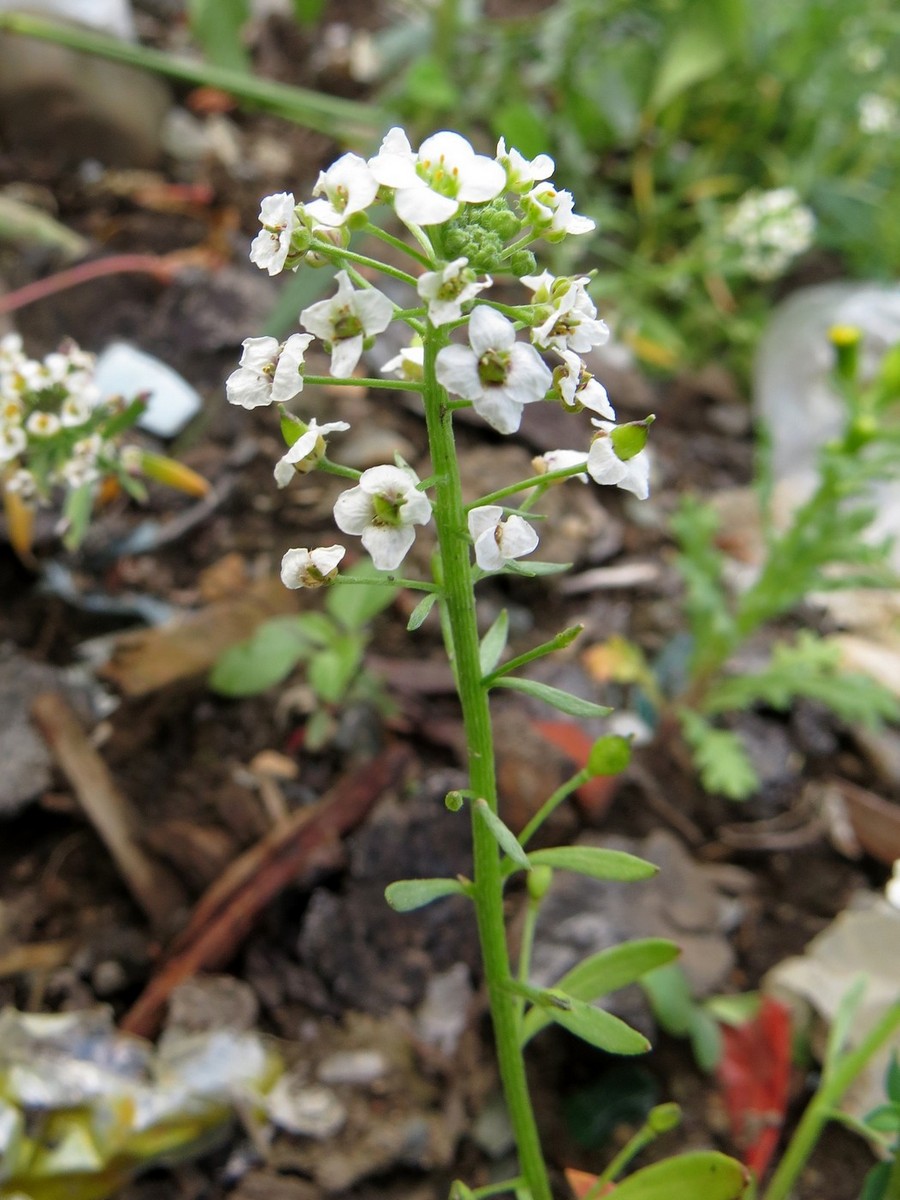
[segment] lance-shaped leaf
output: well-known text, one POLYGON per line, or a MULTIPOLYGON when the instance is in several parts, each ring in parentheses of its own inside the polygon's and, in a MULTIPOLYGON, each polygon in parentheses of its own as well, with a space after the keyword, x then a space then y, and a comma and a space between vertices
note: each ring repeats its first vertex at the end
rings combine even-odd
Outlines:
POLYGON ((425 621, 438 598, 437 593, 433 592, 429 592, 420 600, 411 613, 407 623, 407 630, 411 632, 417 630, 425 621))
MULTIPOLYGON (((621 944, 599 952, 580 962, 558 981, 559 989, 572 997, 588 1003, 635 982, 645 974, 676 959, 681 951, 675 944, 664 939, 642 939, 621 944)), ((535 1034, 552 1022, 545 1009, 535 1005, 524 1017, 522 1028, 522 1045, 526 1044, 535 1034)))
POLYGON ((540 1006, 543 1013, 553 1022, 560 1025, 584 1041, 606 1052, 621 1055, 634 1055, 646 1053, 650 1048, 650 1043, 644 1036, 611 1013, 568 995, 557 988, 543 992, 549 1003, 540 1006))
POLYGON ((530 695, 569 715, 580 717, 600 717, 609 715, 611 708, 588 701, 557 688, 533 680, 506 676, 496 680, 493 686, 510 688, 530 695))
POLYGON ((482 675, 487 675, 494 670, 507 643, 509 623, 507 610, 503 608, 481 640, 479 651, 479 661, 482 675))
POLYGON ((701 1151, 676 1156, 642 1169, 617 1184, 614 1193, 617 1200, 738 1200, 746 1195, 750 1180, 749 1172, 737 1161, 717 1152, 701 1151))
POLYGON ((412 880, 402 880, 389 884, 385 891, 385 897, 390 907, 399 912, 411 911, 427 905, 436 900, 450 895, 465 894, 465 888, 458 880, 447 878, 427 878, 412 880))
POLYGON ((658 873, 658 867, 636 856, 624 852, 589 846, 570 846, 549 848, 535 851, 528 855, 531 866, 543 865, 568 870, 602 880, 615 881, 631 881, 647 879, 658 873))
POLYGON ((519 866, 527 870, 531 866, 528 856, 515 836, 502 820, 489 806, 482 797, 475 801, 475 810, 488 827, 503 851, 519 866))

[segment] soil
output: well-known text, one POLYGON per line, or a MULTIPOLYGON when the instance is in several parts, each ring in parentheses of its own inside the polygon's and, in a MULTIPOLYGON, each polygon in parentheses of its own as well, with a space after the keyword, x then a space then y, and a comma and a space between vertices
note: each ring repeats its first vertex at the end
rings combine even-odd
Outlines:
MULTIPOLYGON (((358 1015, 401 1024, 421 1005, 432 978, 463 962, 479 984, 474 929, 463 909, 441 904, 401 917, 382 905, 383 887, 395 878, 467 871, 465 820, 447 812, 441 798, 460 781, 460 726, 440 661, 439 635, 430 622, 411 639, 402 631, 410 608, 402 596, 375 624, 375 663, 394 702, 389 717, 363 704, 337 717, 334 742, 316 754, 304 749, 305 697, 297 677, 253 699, 227 700, 210 691, 202 674, 138 697, 116 693, 112 711, 92 716, 93 738, 117 785, 140 815, 142 841, 193 904, 242 852, 270 834, 275 820, 251 767, 262 753, 274 751, 293 767, 277 777, 276 796, 288 816, 310 805, 389 745, 405 747, 403 782, 390 784, 337 850, 280 889, 217 967, 252 988, 261 1029, 293 1045, 308 1027, 342 1029, 358 1015)), ((53 193, 60 221, 91 238, 97 258, 117 252, 165 253, 201 247, 205 254, 167 286, 137 274, 104 278, 20 309, 14 318, 31 354, 43 354, 68 335, 91 351, 124 339, 168 362, 205 396, 204 414, 170 448, 210 480, 219 498, 198 521, 189 520, 194 502, 156 488, 143 510, 116 499, 101 513, 82 552, 67 557, 48 526, 40 532, 37 564, 25 566, 0 542, 0 640, 33 662, 64 668, 83 661, 84 644, 143 627, 134 596, 193 611, 215 595, 217 572, 233 570, 240 585, 272 574, 289 545, 330 536, 331 481, 311 480, 279 492, 271 481, 278 436, 270 412, 249 414, 226 405, 222 386, 245 336, 259 332, 279 290, 245 261, 259 196, 288 187, 304 196, 335 150, 327 141, 263 117, 230 114, 240 146, 275 138, 294 164, 290 179, 259 166, 248 180, 209 156, 186 166, 169 161, 152 176, 159 188, 187 182, 205 190, 205 201, 178 206, 68 167, 56 170, 0 148, 0 186, 28 183, 53 193), (72 573, 66 596, 47 573, 53 563, 72 573), (141 532, 150 549, 128 552, 141 532)), ((665 827, 699 863, 740 867, 750 879, 728 936, 733 960, 716 991, 751 991, 772 966, 803 949, 861 887, 883 885, 887 869, 872 859, 845 859, 818 826, 805 828, 804 789, 836 775, 870 786, 874 779, 849 735, 820 711, 806 706, 787 718, 762 713, 747 728, 771 768, 761 793, 742 807, 702 793, 676 745, 657 742, 639 753, 608 804, 573 806, 560 821, 563 837, 590 831, 639 839, 665 827), (794 841, 767 837, 765 821, 795 814, 794 841)), ((666 519, 685 488, 711 492, 747 484, 754 450, 745 395, 719 368, 671 382, 622 371, 604 379, 621 418, 656 413, 657 484, 644 509, 612 489, 579 489, 555 502, 571 525, 577 575, 597 568, 662 564, 636 584, 573 593, 554 580, 504 580, 483 587, 485 613, 509 607, 516 654, 581 620, 586 645, 620 633, 656 656, 682 632, 666 519)), ((3 821, 0 845, 0 965, 18 950, 56 942, 66 948, 60 962, 0 972, 0 1003, 43 1012, 109 1004, 121 1018, 140 996, 173 935, 150 927, 61 773, 20 815, 3 821)), ((446 1096, 422 1102, 436 1112, 452 1093, 464 1111, 456 1153, 431 1172, 399 1155, 335 1197, 441 1196, 454 1176, 485 1183, 492 1167, 472 1124, 495 1092, 482 998, 477 993, 467 1031, 449 1059, 420 1049, 416 1070, 446 1096)), ((531 1072, 552 1165, 599 1170, 632 1126, 633 1115, 612 1113, 609 1138, 589 1144, 571 1111, 592 1087, 621 1083, 622 1064, 548 1032, 535 1043, 531 1072)), ((214 1200, 226 1196, 313 1200, 309 1168, 288 1154, 255 1160, 246 1137, 235 1129, 227 1145, 195 1162, 145 1176, 120 1193, 128 1200, 214 1200)), ((716 1079, 699 1071, 685 1042, 655 1033, 655 1050, 630 1071, 625 1089, 680 1102, 686 1111, 682 1132, 661 1140, 660 1152, 705 1145, 735 1152, 716 1079)), ((538 735, 531 710, 512 706, 504 716, 500 755, 510 823, 534 806, 535 777, 554 788, 566 772, 565 755, 544 743, 533 764, 522 742, 538 735)), ((850 1200, 873 1159, 860 1141, 832 1125, 805 1176, 797 1200, 850 1200)), ((527 420, 519 437, 501 442, 480 424, 463 427, 460 449, 511 473, 538 448, 557 443, 551 431, 527 420)), ((412 465, 424 458, 424 428, 413 411, 386 412, 378 400, 340 396, 354 414, 378 413, 370 437, 390 428, 408 444, 412 465)), ((270 27, 258 46, 269 75, 313 84, 309 46, 295 59, 270 27)), ((10 290, 51 272, 51 258, 2 252, 0 272, 10 290)), ((562 667, 602 700, 617 703, 614 688, 598 693, 574 651, 562 667)), ((813 1073, 795 1069, 791 1120, 809 1092, 813 1073)), ((347 4, 341 18, 367 28, 378 6, 347 4)), ((317 414, 336 409, 337 389, 309 394, 317 414)), ((146 6, 142 19, 164 44, 163 19, 146 6)), ((392 1109, 373 1107, 372 1120, 390 1122, 392 1109)))

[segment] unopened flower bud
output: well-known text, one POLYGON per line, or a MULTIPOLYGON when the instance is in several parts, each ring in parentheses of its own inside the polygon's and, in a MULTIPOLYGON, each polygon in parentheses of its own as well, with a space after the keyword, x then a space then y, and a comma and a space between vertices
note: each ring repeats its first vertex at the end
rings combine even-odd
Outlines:
POLYGON ((444 802, 447 809, 452 812, 457 812, 461 810, 464 804, 464 797, 461 791, 454 789, 447 793, 444 802))
POLYGON ((648 1114, 646 1122, 648 1128, 655 1134, 662 1134, 676 1127, 681 1122, 681 1110, 678 1104, 671 1102, 653 1107, 648 1114))
POLYGON ((549 866, 540 865, 531 869, 527 875, 527 887, 530 898, 536 902, 541 901, 548 891, 553 881, 553 871, 549 866))
POLYGON ((859 362, 859 356, 862 338, 861 330, 855 326, 845 325, 836 325, 829 328, 828 335, 829 339, 836 352, 836 362, 835 367, 838 377, 845 382, 852 383, 858 378, 859 362))

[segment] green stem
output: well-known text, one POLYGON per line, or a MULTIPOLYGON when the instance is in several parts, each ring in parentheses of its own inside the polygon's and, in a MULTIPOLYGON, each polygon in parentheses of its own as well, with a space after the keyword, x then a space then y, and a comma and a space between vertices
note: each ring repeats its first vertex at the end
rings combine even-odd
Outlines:
MULTIPOLYGON (((540 908, 540 900, 529 895, 525 918, 522 931, 517 972, 518 980, 524 985, 528 985, 537 920, 540 908)), ((524 997, 519 997, 517 1001, 517 1018, 519 1025, 520 1041, 522 1020, 524 1016, 526 1001, 524 997)))
POLYGON ((811 1100, 764 1194, 764 1200, 788 1200, 803 1168, 812 1153, 833 1108, 837 1107, 844 1093, 872 1058, 900 1027, 900 1001, 889 1008, 856 1049, 843 1056, 811 1100))
POLYGON ((330 586, 351 586, 355 585, 374 586, 384 586, 435 593, 438 589, 435 584, 423 581, 398 577, 391 575, 387 575, 382 578, 357 578, 347 575, 338 575, 330 582, 330 586))
MULTIPOLYGON (((313 238, 309 249, 327 259, 339 265, 348 262, 374 270, 405 283, 414 288, 417 282, 416 278, 403 271, 365 255, 343 248, 337 247, 329 241, 313 238)), ((370 282, 362 277, 357 277, 368 287, 372 286, 370 282)))
POLYGON ((421 265, 430 269, 433 264, 429 258, 415 250, 401 239, 389 233, 370 221, 365 227, 366 233, 383 241, 412 258, 421 265))
POLYGON ((548 798, 519 835, 518 840, 524 848, 543 823, 562 802, 579 787, 590 780, 591 774, 587 768, 583 768, 563 784, 548 798))
MULTIPOLYGON (((467 506, 467 511, 480 506, 494 504, 499 500, 522 491, 541 486, 546 486, 585 473, 585 465, 576 465, 534 476, 509 485, 485 496, 467 506)), ((587 454, 585 454, 585 464, 587 460, 587 454)))
POLYGON ((417 392, 422 392, 422 384, 409 381, 362 377, 341 377, 310 375, 304 375, 304 383, 325 386, 377 388, 389 390, 417 392))
MULTIPOLYGON (((482 683, 471 554, 454 441, 452 418, 446 394, 436 379, 436 357, 447 336, 429 323, 425 340, 423 397, 431 457, 436 480, 434 513, 438 536, 444 608, 454 655, 456 676, 466 735, 471 789, 496 812, 498 807, 492 730, 488 694, 482 683)), ((532 1200, 551 1200, 551 1192, 529 1094, 524 1062, 519 1044, 517 1003, 508 986, 512 980, 504 921, 503 888, 499 847, 486 822, 476 817, 473 805, 474 901, 500 1071, 507 1106, 518 1149, 520 1168, 532 1200)))

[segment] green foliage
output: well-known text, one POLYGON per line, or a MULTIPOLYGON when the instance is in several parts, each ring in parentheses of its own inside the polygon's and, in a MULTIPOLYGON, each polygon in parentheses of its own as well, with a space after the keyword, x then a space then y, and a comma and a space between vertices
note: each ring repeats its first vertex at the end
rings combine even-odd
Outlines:
POLYGON ((647 996, 654 1014, 661 1027, 675 1037, 689 1038, 697 1064, 707 1071, 713 1070, 721 1057, 722 1043, 719 1025, 706 1006, 697 1003, 692 996, 683 969, 675 962, 643 975, 640 983, 647 996))
POLYGON ((534 680, 505 676, 495 680, 493 686, 503 687, 525 693, 571 716, 584 717, 607 716, 612 710, 607 706, 600 705, 580 698, 562 690, 534 680))
POLYGON ((192 35, 202 48, 208 61, 224 68, 235 70, 247 70, 250 64, 248 56, 242 42, 242 30, 249 16, 249 0, 189 0, 188 13, 192 35))
POLYGON ((438 899, 453 895, 465 894, 465 889, 459 881, 447 878, 435 878, 397 881, 389 885, 385 891, 385 897, 390 907, 399 912, 411 911, 427 905, 438 899))
POLYGON ((682 734, 692 753, 693 760, 703 786, 709 793, 720 794, 735 800, 744 800, 758 787, 758 778, 739 737, 731 731, 716 728, 698 713, 683 707, 678 713, 682 734))
POLYGON ((327 710, 342 707, 356 699, 368 699, 383 706, 385 701, 379 685, 363 669, 370 623, 395 597, 398 589, 384 584, 382 576, 368 561, 343 574, 343 579, 361 581, 329 587, 324 611, 273 618, 261 624, 252 637, 222 653, 207 681, 212 690, 229 697, 253 696, 286 680, 301 663, 306 665, 306 677, 319 706, 307 727, 307 745, 314 749, 325 743, 332 729, 327 710))
POLYGON ((637 1171, 617 1185, 615 1191, 616 1200, 701 1200, 738 1200, 749 1195, 748 1189, 750 1180, 748 1171, 733 1159, 714 1151, 698 1151, 675 1156, 637 1171))
POLYGON ((628 853, 589 846, 567 846, 537 850, 527 855, 530 866, 545 866, 567 870, 599 880, 633 881, 651 878, 659 871, 655 865, 628 853))

